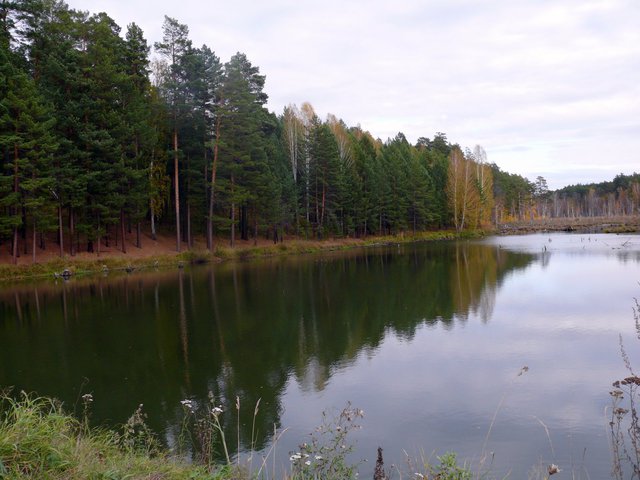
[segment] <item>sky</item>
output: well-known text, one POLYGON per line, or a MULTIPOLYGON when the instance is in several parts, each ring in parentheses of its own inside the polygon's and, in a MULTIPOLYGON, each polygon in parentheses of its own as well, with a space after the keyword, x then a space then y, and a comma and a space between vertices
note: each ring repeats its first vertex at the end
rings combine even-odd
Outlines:
POLYGON ((640 172, 640 0, 233 0, 66 0, 70 7, 95 13, 105 11, 124 29, 133 21, 143 29, 150 44, 161 39, 164 14, 188 25, 194 46, 208 45, 224 62, 240 50, 266 77, 265 91, 269 96, 268 108, 279 115, 286 105, 310 102, 321 119, 331 112, 350 126, 358 125, 384 141, 402 131, 410 142, 444 131, 449 141, 471 149, 480 144, 486 150, 488 160, 505 170, 531 179, 544 176, 552 190, 570 184, 610 180, 619 173, 640 172))

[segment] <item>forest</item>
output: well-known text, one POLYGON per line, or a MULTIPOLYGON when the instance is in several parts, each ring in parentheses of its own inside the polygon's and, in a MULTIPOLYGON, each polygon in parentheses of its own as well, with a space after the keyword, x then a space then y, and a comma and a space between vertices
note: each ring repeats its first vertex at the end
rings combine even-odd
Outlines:
POLYGON ((333 114, 321 120, 311 104, 289 105, 279 114, 266 109, 265 75, 240 51, 224 63, 208 45, 193 46, 187 25, 165 16, 162 41, 150 45, 135 22, 123 30, 106 13, 92 14, 72 9, 61 0, 3 0, 0 7, 0 248, 10 249, 13 260, 30 253, 35 263, 37 252, 53 241, 62 256, 116 246, 126 253, 128 239, 142 249, 145 234, 155 239, 159 231, 175 236, 176 251, 191 248, 195 237, 204 237, 209 251, 219 242, 266 238, 280 242, 285 234, 303 238, 358 237, 449 228, 458 230, 483 228, 509 221, 553 216, 612 215, 639 213, 640 175, 619 176, 609 184, 570 187, 551 193, 543 176, 533 182, 488 163, 483 147, 462 148, 440 132, 411 144, 402 133, 383 142, 358 126, 349 126, 333 114))

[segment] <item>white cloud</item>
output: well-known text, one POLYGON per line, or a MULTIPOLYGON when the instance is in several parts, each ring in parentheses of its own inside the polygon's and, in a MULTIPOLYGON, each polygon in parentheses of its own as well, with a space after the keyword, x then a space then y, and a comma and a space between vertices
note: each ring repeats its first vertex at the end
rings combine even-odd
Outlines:
POLYGON ((402 130, 410 141, 442 131, 462 146, 484 145, 490 159, 506 170, 532 177, 546 174, 551 188, 569 183, 610 179, 616 174, 639 169, 640 136, 640 4, 632 0, 500 1, 443 0, 387 2, 379 0, 326 1, 318 2, 283 0, 239 0, 234 2, 186 0, 180 2, 156 1, 150 11, 148 2, 137 0, 120 1, 72 0, 71 6, 92 11, 105 10, 123 27, 132 20, 141 25, 151 43, 160 38, 164 13, 189 25, 195 45, 206 43, 225 60, 240 50, 266 74, 270 108, 279 113, 286 104, 310 101, 320 116, 332 112, 352 126, 358 124, 384 140, 402 130))

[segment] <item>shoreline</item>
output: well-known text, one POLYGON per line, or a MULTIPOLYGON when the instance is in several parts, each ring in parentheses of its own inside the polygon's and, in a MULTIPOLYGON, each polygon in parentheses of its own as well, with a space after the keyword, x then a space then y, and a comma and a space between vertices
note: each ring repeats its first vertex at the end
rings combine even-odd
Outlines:
POLYGON ((629 233, 640 233, 640 214, 635 216, 603 217, 552 218, 544 219, 526 220, 506 223, 498 226, 495 230, 495 234, 500 235, 516 235, 541 232, 594 233, 610 233, 614 234, 629 233))
POLYGON ((45 279, 49 277, 62 277, 62 272, 68 272, 70 276, 87 276, 112 272, 137 272, 152 269, 182 268, 187 265, 210 264, 232 261, 337 251, 356 248, 427 241, 440 241, 480 237, 490 235, 521 235, 539 232, 604 233, 640 233, 640 216, 622 217, 590 217, 570 219, 537 219, 532 221, 510 222, 491 229, 484 230, 456 232, 452 230, 443 230, 412 233, 402 233, 390 236, 371 236, 364 238, 339 238, 320 240, 311 240, 293 237, 276 244, 268 240, 238 242, 236 247, 222 246, 223 240, 219 240, 212 253, 205 249, 203 239, 197 238, 193 248, 179 253, 171 250, 172 236, 164 237, 150 247, 140 249, 130 248, 128 255, 116 250, 104 251, 101 256, 91 253, 82 253, 72 257, 67 255, 63 258, 50 253, 37 263, 23 263, 15 265, 0 258, 0 284, 22 281, 45 279))
POLYGON ((117 252, 112 255, 99 257, 95 254, 83 254, 72 257, 67 255, 63 258, 55 256, 41 262, 25 264, 0 263, 0 285, 19 281, 37 280, 49 278, 64 278, 63 272, 68 272, 68 277, 87 276, 112 272, 139 272, 152 269, 161 269, 182 268, 187 265, 211 264, 233 261, 338 251, 356 248, 426 241, 443 241, 464 238, 478 238, 493 232, 487 231, 466 231, 459 233, 450 230, 419 232, 415 234, 400 234, 392 236, 372 236, 362 239, 346 238, 342 239, 308 240, 293 238, 281 243, 263 242, 254 245, 252 241, 233 247, 217 245, 212 252, 198 246, 201 242, 196 242, 195 248, 181 252, 170 252, 154 253, 151 249, 147 255, 142 248, 135 257, 117 252))

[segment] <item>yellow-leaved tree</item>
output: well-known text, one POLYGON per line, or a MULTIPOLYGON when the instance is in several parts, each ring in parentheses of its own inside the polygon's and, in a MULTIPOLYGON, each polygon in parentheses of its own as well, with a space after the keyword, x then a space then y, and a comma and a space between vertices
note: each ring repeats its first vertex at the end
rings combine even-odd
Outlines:
POLYGON ((473 152, 468 151, 464 154, 458 146, 454 146, 449 156, 449 161, 447 181, 447 195, 455 229, 459 232, 469 227, 474 228, 480 228, 486 225, 490 224, 493 205, 493 181, 491 169, 486 160, 486 154, 481 146, 476 146, 473 152))

